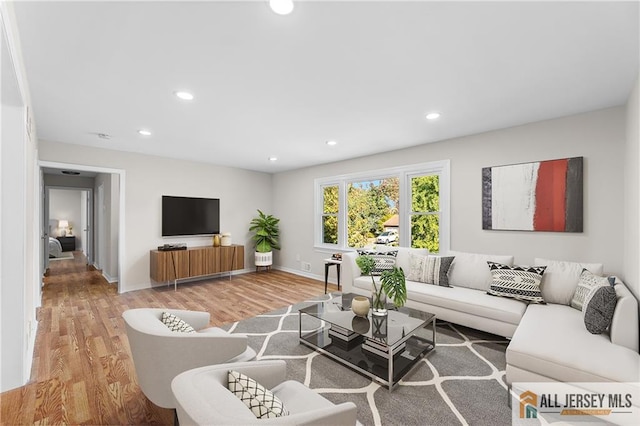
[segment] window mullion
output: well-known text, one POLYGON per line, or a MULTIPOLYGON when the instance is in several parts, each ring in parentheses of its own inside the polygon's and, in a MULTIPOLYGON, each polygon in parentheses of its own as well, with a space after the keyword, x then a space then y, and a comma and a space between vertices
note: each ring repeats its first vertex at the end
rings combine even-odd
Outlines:
POLYGON ((347 248, 348 243, 347 230, 347 184, 345 180, 342 180, 339 184, 338 194, 339 198, 338 217, 338 246, 341 248, 347 248))

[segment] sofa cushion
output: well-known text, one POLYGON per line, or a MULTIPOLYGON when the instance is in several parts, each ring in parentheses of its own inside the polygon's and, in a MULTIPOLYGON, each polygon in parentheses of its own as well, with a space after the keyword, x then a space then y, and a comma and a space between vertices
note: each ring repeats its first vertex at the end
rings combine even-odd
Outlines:
POLYGON ((177 316, 168 312, 163 312, 161 321, 172 331, 174 332, 195 333, 196 331, 192 326, 177 316))
POLYGON ((602 275, 603 265, 599 264, 582 263, 563 261, 551 260, 540 258, 534 258, 534 266, 547 266, 541 284, 542 296, 547 303, 554 303, 558 304, 569 305, 577 287, 579 279, 583 269, 587 269, 594 274, 598 275, 602 275))
POLYGON ((369 250, 358 250, 358 254, 361 256, 367 256, 371 257, 374 261, 374 266, 371 272, 371 275, 381 275, 383 271, 387 270, 391 270, 396 264, 396 257, 398 252, 397 250, 381 252, 369 250))
POLYGON ((507 364, 557 381, 572 382, 587 382, 612 381, 629 382, 636 381, 640 374, 640 354, 620 345, 612 344, 607 334, 591 334, 585 329, 582 313, 568 306, 556 304, 538 305, 529 305, 513 336, 506 353, 507 364))
POLYGON ((269 390, 253 379, 242 373, 231 370, 228 373, 228 389, 246 405, 258 419, 274 418, 288 415, 288 411, 284 407, 283 402, 269 390))
POLYGON ((454 256, 423 256, 409 253, 409 261, 410 267, 407 274, 407 279, 409 280, 444 286, 449 286, 448 277, 448 272, 454 259, 454 256))
POLYGON ((587 296, 593 287, 605 286, 609 286, 610 283, 608 277, 603 277, 593 274, 587 269, 583 269, 579 278, 576 290, 570 303, 570 306, 581 311, 583 310, 583 304, 587 296))
POLYGON ((525 266, 509 266, 493 262, 487 262, 492 276, 492 280, 488 294, 496 296, 515 298, 516 299, 536 303, 544 303, 540 289, 540 282, 545 269, 544 266, 533 267, 525 266))
POLYGON ((513 256, 478 254, 453 251, 449 251, 448 255, 455 257, 449 272, 449 285, 471 288, 485 291, 489 290, 492 278, 486 261, 490 261, 511 266, 513 263, 513 256))
POLYGON ((526 303, 514 299, 504 298, 499 298, 489 295, 482 291, 461 287, 446 287, 431 285, 425 285, 419 282, 407 281, 407 295, 409 300, 469 314, 513 324, 518 324, 527 307, 526 303))
POLYGON ((398 247, 398 253, 396 259, 396 266, 403 269, 405 272, 410 270, 410 254, 424 256, 430 255, 428 249, 424 249, 410 248, 398 247))
POLYGON ((604 333, 611 324, 615 310, 617 299, 616 291, 613 287, 606 285, 598 285, 591 288, 585 299, 582 310, 585 327, 591 334, 599 334, 604 333))

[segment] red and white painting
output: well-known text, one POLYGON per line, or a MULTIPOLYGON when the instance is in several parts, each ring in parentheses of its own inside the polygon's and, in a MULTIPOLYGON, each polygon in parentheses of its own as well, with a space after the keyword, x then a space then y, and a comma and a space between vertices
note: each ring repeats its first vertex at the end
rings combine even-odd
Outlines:
POLYGON ((483 229, 496 230, 517 230, 563 232, 583 232, 583 157, 569 158, 503 166, 499 166, 483 168, 482 174, 483 194, 483 229))

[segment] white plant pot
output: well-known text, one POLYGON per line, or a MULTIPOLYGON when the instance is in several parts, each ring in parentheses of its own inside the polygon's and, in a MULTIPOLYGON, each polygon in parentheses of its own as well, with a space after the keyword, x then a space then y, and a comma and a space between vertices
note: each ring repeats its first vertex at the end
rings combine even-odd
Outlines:
POLYGON ((255 252, 255 265, 256 267, 263 266, 271 266, 273 262, 273 252, 271 251, 263 253, 259 252, 255 252))

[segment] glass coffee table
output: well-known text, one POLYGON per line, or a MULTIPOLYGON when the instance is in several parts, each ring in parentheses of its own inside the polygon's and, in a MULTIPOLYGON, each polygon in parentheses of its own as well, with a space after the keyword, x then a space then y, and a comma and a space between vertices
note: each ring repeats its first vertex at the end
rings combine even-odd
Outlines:
POLYGON ((328 301, 318 302, 299 310, 299 339, 301 343, 383 384, 391 391, 398 383, 424 356, 435 348, 436 342, 435 315, 405 307, 388 309, 386 316, 375 316, 370 313, 367 318, 355 316, 350 307, 354 294, 348 293, 328 301), (303 331, 303 317, 305 326, 303 331))

